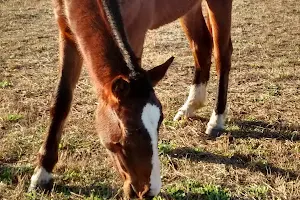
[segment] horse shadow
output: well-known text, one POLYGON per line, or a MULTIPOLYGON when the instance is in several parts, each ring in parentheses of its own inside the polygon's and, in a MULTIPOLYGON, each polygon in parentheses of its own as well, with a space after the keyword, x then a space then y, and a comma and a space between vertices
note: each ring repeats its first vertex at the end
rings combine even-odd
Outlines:
POLYGON ((201 152, 192 148, 186 147, 182 147, 184 148, 179 148, 172 150, 166 153, 172 158, 183 159, 187 159, 194 162, 202 162, 220 164, 230 165, 237 168, 247 169, 251 171, 258 171, 266 175, 270 175, 270 171, 274 175, 285 177, 289 181, 299 179, 300 175, 299 173, 292 170, 284 169, 277 167, 270 163, 260 162, 253 162, 250 156, 245 155, 241 154, 235 154, 230 157, 219 155, 205 151, 201 152))
MULTIPOLYGON (((253 162, 251 156, 241 154, 237 154, 237 153, 230 157, 219 155, 214 154, 209 152, 200 152, 191 148, 187 147, 183 147, 172 150, 166 153, 171 157, 182 159, 188 159, 192 161, 199 162, 199 161, 203 162, 221 164, 230 165, 239 168, 248 169, 251 171, 259 171, 266 175, 272 174, 281 176, 286 177, 287 180, 295 180, 300 177, 300 173, 290 170, 284 169, 277 167, 270 163, 259 162, 253 162)), ((300 126, 294 125, 286 125, 282 123, 278 123, 272 124, 262 121, 231 119, 229 123, 228 122, 229 127, 236 126, 236 128, 224 130, 221 134, 227 134, 229 137, 229 142, 235 138, 252 138, 257 139, 268 138, 272 139, 281 140, 300 141, 300 126)), ((217 137, 212 136, 208 136, 207 139, 216 139, 217 137)), ((205 118, 204 121, 208 121, 205 118)))
POLYGON ((33 168, 29 166, 13 166, 9 163, 5 163, 0 160, 0 182, 1 182, 12 185, 18 184, 19 180, 20 182, 20 177, 28 176, 32 174, 33 172, 33 168))
POLYGON ((104 199, 121 199, 123 194, 121 191, 106 184, 102 183, 101 184, 101 180, 95 180, 93 183, 87 186, 70 185, 58 184, 54 185, 52 192, 65 194, 67 196, 72 195, 76 196, 80 198, 86 198, 97 199, 100 197, 104 199))
POLYGON ((229 125, 237 126, 237 129, 230 130, 225 130, 224 133, 229 133, 232 137, 237 138, 252 138, 256 139, 267 138, 279 140, 281 140, 300 141, 300 126, 296 125, 287 125, 283 123, 279 122, 278 122, 274 124, 267 123, 263 121, 242 120, 238 119, 234 119, 230 120, 229 125))
MULTIPOLYGON (((90 198, 95 199, 100 198, 109 199, 113 198, 115 199, 119 199, 123 196, 121 191, 111 187, 107 184, 101 183, 104 181, 95 179, 91 184, 87 185, 75 185, 55 184, 50 194, 50 191, 46 191, 38 190, 36 195, 49 195, 52 193, 61 193, 68 197, 75 196, 81 199, 90 198)), ((34 169, 32 166, 13 166, 12 163, 2 162, 0 159, 0 181, 8 185, 12 185, 17 186, 22 178, 24 182, 25 191, 29 186, 29 181, 30 177, 33 173, 34 169)), ((25 194, 30 196, 30 193, 25 194)))
MULTIPOLYGON (((258 161, 253 161, 252 155, 245 155, 237 153, 230 157, 219 155, 209 152, 187 147, 183 147, 164 152, 172 158, 188 160, 198 163, 199 162, 219 164, 224 164, 227 166, 232 166, 236 168, 246 169, 253 172, 260 172, 265 175, 269 175, 283 177, 288 181, 294 181, 300 179, 300 172, 281 168, 269 163, 258 161)), ((229 137, 229 141, 235 138, 246 138, 261 139, 268 138, 283 141, 287 140, 292 141, 300 141, 300 126, 294 125, 286 125, 282 123, 278 123, 272 124, 262 121, 231 119, 228 125, 236 128, 225 130, 218 135, 227 134, 229 137)), ((206 199, 200 194, 187 192, 183 199, 206 199)), ((180 199, 171 194, 166 193, 162 193, 161 196, 168 200, 171 199, 180 199)), ((200 120, 204 123, 208 122, 207 118, 197 117, 196 120, 200 120)), ((207 139, 215 140, 218 137, 212 136, 203 136, 207 139)), ((236 199, 243 199, 240 196, 236 199)), ((195 118, 191 119, 195 121, 195 118)), ((234 197, 230 199, 235 199, 234 197)))

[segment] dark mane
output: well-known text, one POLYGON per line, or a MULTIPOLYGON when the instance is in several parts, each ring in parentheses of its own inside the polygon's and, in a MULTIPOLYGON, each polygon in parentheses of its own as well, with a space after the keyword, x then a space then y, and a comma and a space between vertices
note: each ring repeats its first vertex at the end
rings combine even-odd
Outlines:
POLYGON ((102 0, 103 7, 109 23, 115 41, 119 48, 130 71, 130 72, 129 76, 133 78, 137 76, 137 72, 141 70, 137 62, 137 59, 132 49, 129 44, 125 31, 120 9, 118 2, 115 0, 102 0))

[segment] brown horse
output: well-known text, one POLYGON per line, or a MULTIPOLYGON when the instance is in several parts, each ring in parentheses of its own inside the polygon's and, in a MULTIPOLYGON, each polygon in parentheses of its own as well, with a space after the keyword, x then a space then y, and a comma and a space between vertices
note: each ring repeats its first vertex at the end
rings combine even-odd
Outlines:
POLYGON ((125 194, 128 198, 134 195, 140 198, 157 195, 161 189, 160 166, 157 147, 158 137, 158 130, 163 118, 161 105, 154 92, 153 87, 164 75, 172 61, 173 57, 165 63, 149 71, 145 71, 140 67, 134 54, 127 42, 118 3, 112 0, 54 0, 55 15, 59 26, 60 44, 60 78, 53 105, 51 109, 51 122, 46 139, 39 151, 38 158, 38 164, 32 177, 29 191, 39 187, 50 190, 53 182, 51 173, 58 159, 58 147, 64 122, 69 112, 73 91, 78 80, 82 65, 84 59, 97 91, 99 103, 96 117, 97 129, 102 142, 109 152, 117 168, 124 180, 124 186, 125 194))
POLYGON ((195 75, 187 101, 179 110, 174 119, 177 120, 184 116, 192 116, 194 111, 204 105, 206 97, 206 87, 209 77, 212 50, 213 46, 219 80, 219 87, 216 105, 206 131, 209 134, 223 128, 224 124, 227 95, 228 79, 230 69, 232 48, 230 34, 232 0, 207 0, 205 5, 208 11, 208 18, 206 22, 202 13, 201 0, 190 0, 186 1, 178 0, 117 0, 78 0, 53 0, 56 19, 59 25, 60 45, 60 78, 51 114, 51 122, 46 139, 39 152, 39 163, 32 177, 30 189, 34 189, 38 186, 46 189, 52 185, 52 178, 51 173, 58 158, 58 145, 60 141, 63 124, 69 112, 73 91, 80 75, 83 60, 85 61, 90 75, 97 90, 99 104, 96 118, 97 128, 102 142, 108 150, 124 180, 124 190, 127 197, 134 195, 141 198, 158 194, 161 186, 159 163, 157 148, 157 134, 162 118, 161 105, 154 93, 153 87, 163 76, 174 58, 171 58, 165 63, 149 71, 143 70, 140 66, 144 40, 147 30, 156 28, 179 18, 189 40, 195 62, 195 75))

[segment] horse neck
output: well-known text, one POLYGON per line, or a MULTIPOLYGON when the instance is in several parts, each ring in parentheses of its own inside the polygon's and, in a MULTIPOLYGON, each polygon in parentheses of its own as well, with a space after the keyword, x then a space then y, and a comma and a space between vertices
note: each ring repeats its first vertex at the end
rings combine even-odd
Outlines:
POLYGON ((108 23, 111 28, 111 32, 113 33, 115 41, 116 41, 127 64, 131 69, 132 70, 134 70, 136 62, 136 57, 127 39, 123 22, 123 17, 122 19, 120 8, 117 0, 100 0, 102 1, 103 9, 106 14, 107 20, 108 23))
MULTIPOLYGON (((115 35, 116 31, 114 26, 108 19, 107 15, 102 3, 106 1, 100 0, 98 2, 92 1, 77 1, 81 5, 76 5, 73 0, 67 7, 67 17, 69 21, 70 27, 74 35, 89 72, 98 90, 102 89, 116 77, 120 75, 128 77, 142 70, 133 62, 128 63, 124 58, 125 53, 118 43, 123 42, 125 38, 121 38, 121 41, 115 39, 115 35), (136 67, 129 67, 130 64, 136 67)), ((114 13, 108 13, 111 15, 114 13)))

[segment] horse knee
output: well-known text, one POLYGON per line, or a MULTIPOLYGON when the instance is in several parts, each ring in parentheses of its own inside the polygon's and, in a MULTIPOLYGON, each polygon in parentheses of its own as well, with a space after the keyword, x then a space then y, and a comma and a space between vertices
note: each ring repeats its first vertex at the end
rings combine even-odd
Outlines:
POLYGON ((58 118, 65 119, 67 116, 69 112, 70 106, 72 100, 73 92, 71 88, 64 84, 59 84, 54 97, 50 111, 52 119, 53 118, 58 118))

